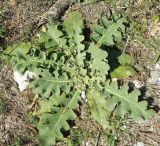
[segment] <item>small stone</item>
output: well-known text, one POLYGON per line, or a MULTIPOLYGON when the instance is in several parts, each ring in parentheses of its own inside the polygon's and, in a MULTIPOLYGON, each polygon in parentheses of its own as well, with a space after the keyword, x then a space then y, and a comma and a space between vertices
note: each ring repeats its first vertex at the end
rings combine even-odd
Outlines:
POLYGON ((159 62, 155 64, 155 69, 156 69, 160 70, 160 62, 159 62))
POLYGON ((17 82, 18 86, 18 87, 21 92, 28 88, 30 81, 36 79, 36 74, 32 72, 28 71, 26 71, 24 75, 20 74, 18 71, 14 71, 13 73, 14 77, 14 80, 17 82))
POLYGON ((145 146, 144 143, 140 142, 137 142, 137 143, 132 146, 145 146))
POLYGON ((82 91, 81 96, 84 101, 87 102, 87 99, 85 91, 82 91))
POLYGON ((160 85, 160 71, 154 70, 152 72, 151 70, 150 76, 151 76, 147 81, 148 83, 156 85, 160 85))
POLYGON ((133 83, 135 87, 139 89, 140 88, 143 86, 141 82, 137 80, 134 80, 133 83))
POLYGON ((153 132, 154 130, 153 126, 151 126, 148 130, 149 132, 153 132))

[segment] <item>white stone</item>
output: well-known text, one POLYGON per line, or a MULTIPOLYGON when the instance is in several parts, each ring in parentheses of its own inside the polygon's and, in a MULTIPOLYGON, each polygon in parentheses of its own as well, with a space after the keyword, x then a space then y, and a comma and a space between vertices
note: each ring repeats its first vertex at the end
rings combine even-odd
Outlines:
POLYGON ((32 72, 28 71, 26 71, 24 75, 20 74, 18 71, 14 71, 13 73, 14 77, 14 80, 17 82, 18 86, 18 87, 21 92, 28 88, 30 81, 36 78, 36 74, 32 72))
POLYGON ((158 85, 160 85, 160 71, 156 70, 155 71, 151 71, 150 76, 152 76, 148 79, 148 83, 158 85))
POLYGON ((82 91, 81 96, 82 99, 86 102, 87 102, 86 92, 84 91, 82 91))
POLYGON ((140 81, 136 80, 134 80, 133 83, 135 87, 139 89, 140 88, 143 86, 140 81))
POLYGON ((134 146, 145 146, 144 143, 140 142, 136 142, 138 143, 134 144, 134 146))
POLYGON ((160 62, 155 64, 155 69, 156 69, 160 70, 160 62))

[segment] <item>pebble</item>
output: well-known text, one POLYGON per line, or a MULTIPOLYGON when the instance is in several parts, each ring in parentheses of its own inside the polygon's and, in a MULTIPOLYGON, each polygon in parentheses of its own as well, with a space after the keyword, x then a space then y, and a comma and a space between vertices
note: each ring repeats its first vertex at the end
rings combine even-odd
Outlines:
POLYGON ((20 74, 18 71, 14 71, 13 73, 14 77, 14 80, 17 82, 19 90, 22 92, 26 89, 28 88, 30 81, 35 79, 36 78, 36 74, 32 72, 28 71, 25 72, 24 75, 20 74))
POLYGON ((132 146, 145 146, 144 143, 140 142, 137 142, 137 143, 132 146))
POLYGON ((152 66, 149 67, 150 71, 151 70, 150 74, 150 78, 148 78, 147 82, 150 84, 156 85, 160 85, 160 62, 158 62, 152 66))

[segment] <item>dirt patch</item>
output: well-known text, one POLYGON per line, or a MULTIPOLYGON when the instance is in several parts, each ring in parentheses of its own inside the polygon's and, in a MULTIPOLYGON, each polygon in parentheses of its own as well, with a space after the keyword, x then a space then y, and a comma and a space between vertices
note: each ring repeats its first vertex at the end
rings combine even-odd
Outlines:
POLYGON ((26 146, 35 146, 38 144, 36 136, 37 132, 36 128, 32 125, 28 117, 28 112, 29 112, 27 108, 28 107, 30 103, 30 99, 28 97, 32 98, 34 96, 32 95, 28 95, 22 94, 18 91, 17 86, 13 79, 12 72, 12 70, 4 67, 1 71, 0 74, 0 95, 1 105, 0 124, 0 145, 3 146, 9 146, 13 145, 18 144, 26 146))
POLYGON ((12 42, 17 42, 18 40, 29 39, 33 36, 34 33, 38 31, 37 25, 38 21, 44 12, 48 10, 49 8, 55 1, 45 0, 46 1, 32 0, 26 0, 28 1, 22 0, 23 1, 15 0, 11 0, 9 1, 5 1, 1 4, 3 4, 3 13, 0 20, 4 26, 6 26, 7 31, 5 41, 6 39, 7 44, 14 43, 12 42))

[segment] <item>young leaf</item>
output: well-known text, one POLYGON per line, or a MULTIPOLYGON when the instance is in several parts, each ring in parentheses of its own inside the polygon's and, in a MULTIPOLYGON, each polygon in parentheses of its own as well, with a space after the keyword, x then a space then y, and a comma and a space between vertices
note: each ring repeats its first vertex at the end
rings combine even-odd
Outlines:
POLYGON ((88 102, 91 109, 91 113, 93 118, 102 125, 103 128, 105 129, 109 127, 108 119, 111 112, 109 110, 108 112, 106 98, 100 94, 100 92, 96 89, 94 90, 89 90, 87 95, 88 99, 88 102))
POLYGON ((120 66, 117 68, 112 72, 111 71, 111 76, 112 78, 116 78, 120 79, 127 78, 131 76, 136 74, 136 72, 134 68, 130 66, 125 65, 127 66, 121 66, 123 65, 120 66))
POLYGON ((134 65, 135 60, 136 59, 132 56, 128 54, 124 53, 118 57, 118 60, 121 65, 134 65))

